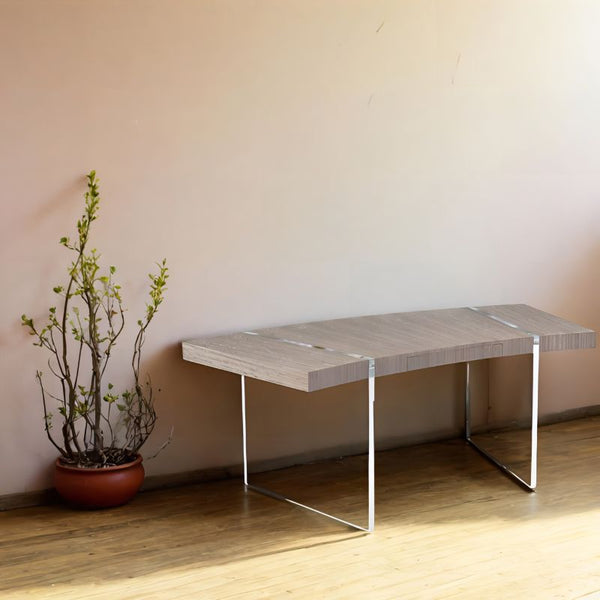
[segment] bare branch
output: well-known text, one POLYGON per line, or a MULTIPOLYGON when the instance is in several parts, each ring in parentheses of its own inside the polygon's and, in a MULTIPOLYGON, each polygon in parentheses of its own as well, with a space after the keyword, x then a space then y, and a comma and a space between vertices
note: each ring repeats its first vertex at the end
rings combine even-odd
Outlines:
POLYGON ((149 298, 144 319, 138 321, 139 328, 134 342, 131 362, 134 380, 132 389, 119 395, 111 394, 112 385, 108 385, 108 393, 104 394, 102 383, 113 348, 124 329, 125 319, 119 287, 114 281, 115 267, 110 267, 106 275, 102 274, 99 263, 100 256, 95 249, 88 250, 91 225, 97 218, 100 198, 96 175, 93 170, 87 177, 88 181, 84 211, 77 223, 77 239, 61 238, 60 243, 75 255, 69 266, 66 287, 56 286, 53 291, 63 300, 58 312, 56 307, 49 308, 48 324, 38 331, 31 317, 22 316, 22 323, 35 339, 35 344, 49 351, 51 355, 48 364, 50 371, 60 382, 62 398, 44 389, 40 372, 38 378, 41 390, 46 432, 50 440, 67 462, 79 465, 96 465, 119 464, 132 458, 152 433, 157 419, 150 380, 143 386, 140 381, 141 354, 147 329, 162 302, 168 276, 167 262, 158 263, 158 273, 149 276, 151 280, 149 298), (48 410, 47 399, 57 403, 61 421, 62 445, 50 434, 52 415, 48 410), (88 350, 91 372, 87 388, 79 383, 88 350), (119 409, 118 415, 111 409, 114 403, 119 409))

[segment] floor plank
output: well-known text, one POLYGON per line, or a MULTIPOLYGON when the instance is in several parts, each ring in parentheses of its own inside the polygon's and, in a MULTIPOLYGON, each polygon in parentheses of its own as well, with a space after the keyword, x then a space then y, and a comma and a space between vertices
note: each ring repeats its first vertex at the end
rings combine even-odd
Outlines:
MULTIPOLYGON (((539 488, 535 495, 524 492, 459 439, 377 453, 377 489, 376 532, 371 535, 358 533, 313 514, 253 492, 245 492, 238 479, 141 494, 129 505, 108 511, 78 512, 59 505, 0 512, 0 599, 169 599, 238 600, 251 598, 404 599, 502 598, 585 599, 600 598, 600 416, 540 428, 539 488)), ((366 520, 366 457, 361 456, 290 468, 253 476, 254 481, 351 520, 366 520)), ((487 448, 509 457, 514 467, 527 467, 527 432, 506 432, 478 437, 487 448)))

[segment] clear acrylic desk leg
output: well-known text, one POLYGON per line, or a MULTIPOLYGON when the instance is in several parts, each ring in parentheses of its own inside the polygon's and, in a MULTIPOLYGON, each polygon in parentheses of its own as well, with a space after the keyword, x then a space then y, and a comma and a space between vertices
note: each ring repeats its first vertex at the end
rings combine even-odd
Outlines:
POLYGON ((243 453, 243 475, 246 488, 305 509, 329 518, 344 525, 369 533, 374 531, 375 517, 375 455, 374 430, 375 373, 374 359, 369 361, 368 396, 368 518, 367 527, 350 522, 301 503, 268 489, 249 483, 248 474, 247 433, 246 403, 245 376, 241 375, 242 421, 243 453))
POLYGON ((528 482, 523 479, 510 468, 495 457, 472 440, 471 435, 471 414, 470 373, 470 364, 466 363, 465 409, 465 439, 472 446, 482 455, 529 492, 534 492, 537 485, 537 450, 539 378, 539 336, 534 336, 532 359, 532 366, 533 372, 531 396, 531 447, 530 470, 530 481, 528 482))

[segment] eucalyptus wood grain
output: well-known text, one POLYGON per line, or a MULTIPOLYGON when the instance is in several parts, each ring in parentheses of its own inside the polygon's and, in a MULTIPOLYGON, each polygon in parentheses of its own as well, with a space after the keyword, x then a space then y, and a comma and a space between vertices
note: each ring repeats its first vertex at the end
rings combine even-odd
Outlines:
POLYGON ((531 332, 540 336, 540 348, 541 352, 593 348, 596 344, 596 332, 560 318, 556 316, 524 304, 515 305, 496 305, 479 307, 481 310, 519 326, 522 330, 531 332))
POLYGON ((465 308, 373 315, 268 328, 216 337, 186 341, 182 345, 183 359, 305 391, 312 391, 368 378, 368 358, 374 358, 376 375, 380 376, 454 363, 531 353, 533 346, 533 334, 540 336, 540 351, 594 348, 596 341, 595 332, 545 312, 522 304, 478 307, 479 311, 465 308), (493 319, 489 315, 513 324, 516 328, 493 319))
POLYGON ((338 352, 329 352, 319 349, 289 344, 262 336, 240 333, 201 340, 193 340, 183 343, 183 356, 185 360, 198 363, 292 388, 306 391, 338 385, 340 378, 345 382, 357 381, 368 377, 368 361, 355 359, 338 352))
MULTIPOLYGON (((129 505, 104 511, 74 511, 59 505, 0 512, 0 597, 4 600, 189 600, 245 600, 258 598, 399 600, 568 599, 597 598, 600 587, 598 555, 600 464, 598 417, 540 428, 540 469, 545 485, 535 494, 522 493, 458 439, 377 453, 377 529, 371 536, 349 531, 328 520, 258 494, 245 493, 238 479, 141 494, 129 505)), ((328 509, 344 506, 357 515, 364 514, 364 457, 360 456, 286 469, 264 475, 274 487, 306 493, 317 506, 328 509)), ((504 443, 504 435, 512 437, 509 446, 521 452, 515 459, 526 458, 528 439, 512 433, 486 437, 486 443, 504 443)))

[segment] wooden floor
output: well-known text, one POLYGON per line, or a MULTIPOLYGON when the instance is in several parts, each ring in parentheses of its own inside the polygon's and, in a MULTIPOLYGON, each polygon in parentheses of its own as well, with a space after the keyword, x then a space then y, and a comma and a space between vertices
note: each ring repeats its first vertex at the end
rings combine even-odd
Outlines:
MULTIPOLYGON (((239 479, 140 494, 130 505, 109 511, 79 513, 60 506, 15 510, 0 514, 0 598, 87 599, 204 599, 304 598, 309 599, 505 599, 600 598, 600 418, 590 418, 541 428, 539 483, 537 494, 525 493, 460 440, 418 446, 377 454, 377 530, 371 535, 354 532, 327 519, 253 492, 244 493, 239 479)), ((296 497, 350 519, 365 520, 364 456, 271 472, 255 479, 281 491, 294 491, 296 497)), ((486 444, 506 450, 526 447, 522 434, 488 436, 486 444)))

